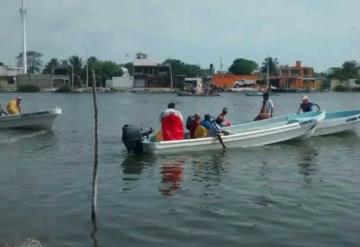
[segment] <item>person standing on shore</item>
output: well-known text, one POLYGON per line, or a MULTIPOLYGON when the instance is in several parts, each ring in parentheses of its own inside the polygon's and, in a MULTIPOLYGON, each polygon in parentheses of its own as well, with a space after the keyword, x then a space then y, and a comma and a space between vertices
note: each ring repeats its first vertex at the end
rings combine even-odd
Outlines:
POLYGON ((303 112, 311 112, 313 110, 312 107, 315 106, 317 107, 318 111, 320 111, 320 106, 317 104, 309 101, 309 97, 305 95, 304 97, 303 95, 302 102, 298 110, 298 113, 303 112))
POLYGON ((255 119, 253 120, 256 121, 272 118, 273 116, 274 108, 274 104, 272 100, 271 100, 268 92, 265 92, 263 95, 263 100, 261 108, 259 113, 255 119))
POLYGON ((18 96, 17 97, 9 101, 7 105, 7 111, 9 115, 12 115, 21 114, 21 109, 20 105, 22 98, 18 96))
POLYGON ((172 102, 168 104, 168 108, 160 114, 160 119, 163 138, 164 141, 171 140, 180 140, 184 139, 184 134, 183 117, 180 111, 176 110, 175 107, 175 103, 172 102))

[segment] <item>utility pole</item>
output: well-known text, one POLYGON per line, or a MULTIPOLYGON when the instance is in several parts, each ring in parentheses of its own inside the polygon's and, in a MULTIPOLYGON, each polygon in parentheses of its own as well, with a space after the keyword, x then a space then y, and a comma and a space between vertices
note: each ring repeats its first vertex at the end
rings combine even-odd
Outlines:
POLYGON ((20 11, 20 15, 22 19, 23 29, 23 73, 26 74, 27 74, 27 54, 26 37, 26 17, 27 11, 25 7, 25 0, 22 0, 22 5, 19 10, 20 11))
POLYGON ((268 55, 267 60, 267 73, 266 71, 267 75, 266 73, 267 86, 267 90, 270 90, 269 75, 269 62, 270 60, 268 55))
POLYGON ((87 89, 89 85, 88 82, 88 59, 86 55, 86 87, 87 89))

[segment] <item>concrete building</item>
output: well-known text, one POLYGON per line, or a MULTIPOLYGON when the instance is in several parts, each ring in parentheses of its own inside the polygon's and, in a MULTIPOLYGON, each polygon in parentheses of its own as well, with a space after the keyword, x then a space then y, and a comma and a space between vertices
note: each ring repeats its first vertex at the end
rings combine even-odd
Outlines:
POLYGON ((315 78, 314 73, 314 69, 310 67, 306 67, 302 66, 301 61, 296 61, 295 66, 290 66, 284 65, 279 67, 279 75, 276 79, 277 81, 275 86, 282 89, 296 89, 315 90, 319 90, 321 83, 321 79, 315 78))
POLYGON ((146 54, 142 53, 137 53, 136 58, 133 63, 134 70, 133 73, 133 88, 149 88, 153 87, 158 88, 173 88, 171 73, 171 67, 168 65, 164 65, 154 61, 148 59, 146 54))
POLYGON ((22 68, 18 67, 0 66, 0 91, 16 91, 17 87, 17 75, 21 74, 22 72, 22 68))

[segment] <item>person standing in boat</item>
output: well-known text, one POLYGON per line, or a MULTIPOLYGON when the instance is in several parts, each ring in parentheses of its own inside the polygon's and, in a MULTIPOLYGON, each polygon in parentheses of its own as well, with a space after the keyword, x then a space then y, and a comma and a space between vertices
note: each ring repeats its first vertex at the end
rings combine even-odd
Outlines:
POLYGON ((17 97, 9 101, 7 105, 7 110, 8 114, 12 115, 21 114, 21 109, 20 105, 22 98, 18 96, 17 97))
POLYGON ((175 103, 172 102, 168 104, 168 108, 160 114, 160 119, 163 138, 164 141, 171 140, 180 140, 184 139, 184 134, 183 117, 180 111, 176 110, 175 107, 175 103))
POLYGON ((320 106, 317 104, 309 101, 309 97, 305 95, 304 97, 303 95, 302 102, 298 110, 298 113, 303 112, 311 112, 313 110, 312 107, 315 106, 317 107, 318 111, 320 111, 320 106))
POLYGON ((271 100, 268 92, 264 92, 266 93, 263 93, 263 100, 261 108, 259 113, 255 119, 253 120, 256 121, 272 118, 273 116, 274 108, 274 104, 272 100, 271 100))
POLYGON ((0 116, 4 115, 8 115, 8 113, 4 111, 0 103, 0 116))

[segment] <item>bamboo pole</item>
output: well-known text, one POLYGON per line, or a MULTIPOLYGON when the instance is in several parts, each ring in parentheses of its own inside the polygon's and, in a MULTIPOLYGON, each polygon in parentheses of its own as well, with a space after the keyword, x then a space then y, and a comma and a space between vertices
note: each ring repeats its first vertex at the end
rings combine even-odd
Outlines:
POLYGON ((95 72, 96 71, 92 70, 93 83, 92 84, 93 103, 94 109, 95 130, 95 140, 94 161, 93 171, 92 182, 92 207, 91 218, 93 222, 96 220, 97 200, 97 183, 98 178, 97 173, 99 160, 98 155, 98 112, 96 98, 96 81, 95 72))

